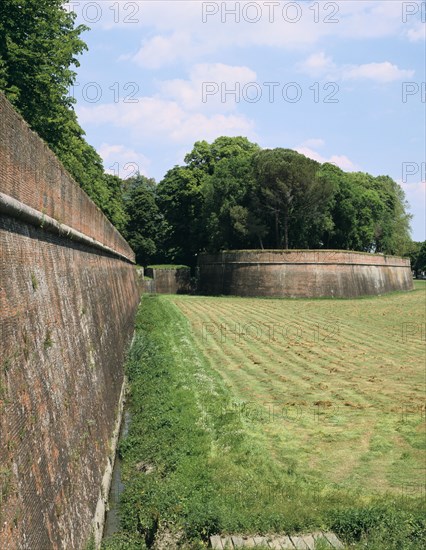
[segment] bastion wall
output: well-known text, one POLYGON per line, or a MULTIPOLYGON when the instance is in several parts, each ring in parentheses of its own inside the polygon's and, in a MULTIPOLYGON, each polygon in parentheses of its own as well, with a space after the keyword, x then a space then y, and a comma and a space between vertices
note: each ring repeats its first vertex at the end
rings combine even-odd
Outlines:
POLYGON ((346 298, 371 295, 377 295, 393 291, 406 291, 414 289, 409 259, 391 256, 336 250, 270 250, 254 251, 226 251, 213 255, 205 254, 199 255, 199 288, 202 293, 218 295, 289 297, 333 297, 346 298))

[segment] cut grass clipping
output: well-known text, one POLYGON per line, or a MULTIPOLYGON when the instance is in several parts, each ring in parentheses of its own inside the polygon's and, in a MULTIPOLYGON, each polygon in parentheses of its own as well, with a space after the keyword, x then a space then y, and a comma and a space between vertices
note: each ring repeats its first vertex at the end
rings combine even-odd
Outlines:
MULTIPOLYGON (((312 356, 303 357, 309 350, 288 342, 260 344, 236 339, 227 350, 216 342, 210 325, 210 342, 202 330, 202 323, 230 322, 236 310, 246 321, 254 311, 258 322, 263 311, 267 319, 294 316, 321 327, 325 318, 342 319, 361 335, 351 332, 345 343, 340 327, 338 342, 325 347, 333 368, 346 368, 347 377, 334 378, 336 388, 318 388, 323 400, 333 402, 340 397, 353 404, 369 404, 375 394, 379 405, 391 391, 382 380, 379 391, 365 392, 362 368, 363 360, 370 371, 380 359, 389 362, 382 378, 397 381, 392 368, 393 355, 388 342, 369 337, 365 340, 366 358, 359 357, 364 331, 378 324, 375 309, 386 312, 388 328, 392 322, 401 324, 408 309, 424 299, 420 292, 407 294, 413 301, 410 306, 401 295, 358 301, 299 301, 161 296, 144 297, 137 319, 137 335, 127 363, 130 391, 131 424, 128 436, 120 445, 125 488, 121 501, 121 533, 103 543, 103 549, 129 550, 149 546, 156 536, 182 543, 183 548, 203 548, 212 534, 260 534, 308 532, 322 529, 335 531, 351 548, 390 549, 414 549, 426 546, 426 529, 424 517, 424 494, 417 478, 410 478, 410 470, 417 471, 419 462, 418 452, 424 441, 418 416, 412 415, 398 427, 389 413, 390 398, 386 410, 364 419, 361 408, 354 407, 360 424, 349 414, 335 411, 330 422, 311 422, 307 415, 292 419, 272 416, 264 404, 266 389, 281 402, 298 402, 296 393, 319 402, 318 396, 303 377, 316 376, 314 385, 322 383, 321 370, 326 365, 317 341, 310 349, 312 356), (358 456, 349 464, 343 464, 342 425, 346 428, 349 453, 354 438, 365 438, 365 422, 375 418, 373 442, 369 438, 365 461, 358 456), (389 452, 404 476, 405 489, 397 490, 397 476, 388 459, 389 452), (263 363, 279 368, 279 358, 289 360, 280 373, 264 372, 263 363), (368 488, 368 480, 363 475, 372 475, 372 460, 379 485, 368 488), (391 441, 398 447, 402 439, 405 454, 400 456, 389 447, 391 441), (288 377, 287 391, 279 387, 280 377, 288 377), (382 481, 381 468, 389 470, 386 484, 382 481), (333 481, 333 467, 339 472, 339 483, 333 481), (347 357, 345 365, 339 365, 340 352, 347 357), (352 360, 348 355, 350 349, 356 353, 352 360), (351 367, 357 380, 350 380, 351 367), (334 447, 338 456, 338 465, 333 452, 334 447), (347 400, 352 387, 352 401, 347 400), (329 390, 333 397, 324 398, 329 390), (339 351, 346 343, 349 349, 339 351), (244 399, 244 387, 249 393, 244 399)), ((412 349, 421 349, 411 326, 412 349)), ((408 351, 408 369, 414 358, 408 351)), ((423 364, 417 355, 417 367, 422 370, 423 364)), ((411 311, 409 318, 413 324, 416 320, 411 311)))

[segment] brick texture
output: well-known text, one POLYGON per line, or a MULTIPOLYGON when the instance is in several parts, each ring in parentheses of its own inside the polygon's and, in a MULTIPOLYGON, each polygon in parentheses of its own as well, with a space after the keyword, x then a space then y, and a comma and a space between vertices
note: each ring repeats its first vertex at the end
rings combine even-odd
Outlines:
POLYGON ((88 197, 66 171, 62 164, 37 134, 33 132, 22 118, 18 116, 12 106, 0 91, 0 191, 76 230, 106 245, 134 261, 134 253, 121 235, 105 218, 102 212, 88 197))
POLYGON ((199 260, 200 290, 208 294, 248 296, 305 297, 353 297, 365 295, 374 295, 397 290, 412 290, 413 284, 409 259, 396 257, 343 251, 313 250, 303 251, 233 251, 212 255, 200 255, 199 260))
POLYGON ((186 294, 190 292, 191 288, 191 281, 190 268, 170 269, 164 269, 146 268, 146 276, 153 278, 153 283, 145 285, 148 291, 160 294, 186 294))
MULTIPOLYGON (((25 549, 32 550, 84 548, 90 536, 102 478, 106 467, 122 382, 124 355, 133 331, 134 316, 139 300, 135 266, 130 263, 94 248, 73 242, 66 237, 47 232, 9 215, 0 215, 0 546, 4 550, 25 549)), ((0 191, 67 224, 130 258, 134 255, 125 241, 68 175, 46 146, 27 126, 0 94, 0 191)))

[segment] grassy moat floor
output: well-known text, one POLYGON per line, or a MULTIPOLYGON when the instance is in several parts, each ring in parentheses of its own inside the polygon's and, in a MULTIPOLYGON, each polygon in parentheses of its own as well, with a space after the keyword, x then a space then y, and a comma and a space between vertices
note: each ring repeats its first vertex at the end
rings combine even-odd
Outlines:
POLYGON ((204 548, 211 534, 291 534, 333 530, 349 548, 410 549, 426 547, 425 492, 425 411, 424 407, 426 283, 418 281, 414 292, 353 300, 292 300, 186 296, 144 296, 137 320, 137 335, 126 365, 130 384, 129 406, 132 419, 128 436, 120 445, 125 487, 121 504, 121 532, 103 543, 103 549, 137 549, 156 541, 156 548, 204 548))

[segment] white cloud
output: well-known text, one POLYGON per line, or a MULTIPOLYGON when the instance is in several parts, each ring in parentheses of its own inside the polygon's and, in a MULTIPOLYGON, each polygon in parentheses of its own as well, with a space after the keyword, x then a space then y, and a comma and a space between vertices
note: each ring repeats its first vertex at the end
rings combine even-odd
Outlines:
POLYGON ((169 36, 157 35, 144 42, 139 51, 130 58, 140 66, 152 69, 157 69, 163 66, 173 64, 177 58, 181 58, 186 56, 192 52, 191 38, 189 33, 185 32, 176 32, 169 36))
POLYGON ((309 148, 320 148, 324 146, 326 142, 322 139, 318 138, 311 138, 309 139, 304 141, 301 145, 301 146, 309 148))
POLYGON ((426 29, 425 25, 419 22, 414 26, 408 30, 406 34, 407 34, 408 39, 412 42, 423 41, 426 39, 426 29))
POLYGON ((353 0, 338 3, 339 9, 340 22, 338 26, 337 33, 342 37, 349 37, 358 39, 373 38, 380 38, 402 34, 404 29, 407 25, 402 22, 402 10, 403 0, 388 0, 376 1, 378 0, 366 1, 353 0))
POLYGON ((423 209, 426 202, 426 181, 420 181, 412 183, 406 182, 401 181, 403 180, 398 180, 398 182, 404 190, 407 199, 410 203, 420 205, 423 209))
POLYGON ((321 163, 325 163, 326 162, 337 165, 339 167, 343 170, 348 171, 357 171, 358 169, 356 165, 345 155, 338 155, 334 154, 329 157, 326 157, 314 150, 306 144, 312 141, 321 141, 321 147, 325 143, 321 140, 307 140, 301 145, 295 148, 296 151, 308 157, 321 163))
POLYGON ((323 51, 310 56, 304 61, 298 65, 300 71, 314 77, 325 77, 336 80, 342 79, 345 80, 354 80, 365 79, 374 81, 380 83, 387 83, 406 78, 410 78, 414 75, 415 71, 410 69, 400 69, 397 65, 393 64, 388 61, 380 62, 373 62, 365 64, 355 65, 347 65, 337 66, 331 57, 326 55, 323 51))
MULTIPOLYGON (((235 88, 236 82, 242 86, 246 83, 256 81, 257 74, 246 66, 232 66, 219 63, 196 64, 190 71, 188 79, 177 79, 158 82, 158 93, 152 96, 139 97, 135 103, 122 102, 92 106, 84 106, 77 109, 79 120, 82 125, 104 126, 109 124, 113 126, 128 129, 134 138, 141 142, 154 140, 172 142, 179 144, 192 145, 194 141, 202 139, 210 140, 223 135, 235 136, 244 135, 254 138, 254 122, 243 115, 236 112, 237 106, 235 100, 231 101, 227 98, 222 102, 220 88, 222 83, 229 89, 235 88), (206 82, 217 82, 219 92, 212 97, 205 98, 208 102, 203 102, 202 85, 206 82)), ((100 153, 119 156, 128 155, 134 151, 121 151, 106 144, 100 153)), ((141 159, 142 167, 147 163, 141 159)))
MULTIPOLYGON (((222 2, 159 0, 145 0, 131 3, 138 6, 138 25, 124 24, 124 12, 114 26, 121 26, 130 32, 141 27, 149 29, 153 36, 142 43, 139 50, 132 58, 138 64, 151 68, 158 68, 180 60, 195 61, 206 54, 237 47, 268 46, 294 50, 317 46, 325 38, 363 39, 396 36, 411 40, 420 39, 421 30, 415 18, 402 23, 402 0, 374 0, 321 3, 299 2, 291 3, 298 6, 298 13, 288 7, 289 3, 281 3, 241 0, 230 5, 222 2), (203 18, 203 9, 209 3, 215 13, 203 18), (237 8, 239 23, 229 11, 237 8), (256 11, 260 17, 258 21, 252 22, 256 11)), ((99 23, 111 29, 111 21, 99 23)), ((103 2, 105 12, 107 2, 103 2)), ((111 2, 110 8, 117 3, 111 2)))
POLYGON ((163 96, 169 99, 175 100, 187 110, 191 111, 203 109, 203 112, 214 110, 224 112, 236 109, 236 103, 235 98, 231 95, 225 96, 224 92, 227 90, 242 89, 245 84, 256 81, 257 77, 256 73, 247 67, 241 66, 232 66, 219 63, 209 64, 196 64, 190 71, 190 76, 188 80, 178 79, 169 80, 165 81, 160 84, 160 89, 163 96), (208 89, 213 92, 208 94, 208 89))
POLYGON ((307 2, 282 3, 247 0, 227 4, 219 1, 207 3, 201 0, 135 0, 131 2, 77 0, 64 4, 77 13, 79 22, 86 23, 91 27, 109 30, 124 29, 129 33, 143 32, 151 37, 143 41, 138 52, 130 57, 139 65, 150 68, 159 68, 182 59, 193 62, 205 54, 235 47, 266 46, 293 49, 302 49, 316 45, 324 38, 364 39, 397 36, 410 40, 420 40, 422 31, 417 18, 411 16, 406 23, 402 22, 403 0, 350 0, 343 2, 315 3, 307 2), (207 4, 213 5, 215 13, 202 19, 207 4), (229 11, 236 7, 239 15, 239 23, 229 11), (260 20, 252 22, 257 11, 260 20), (299 6, 296 10, 289 5, 299 6))
POLYGON ((311 55, 303 62, 299 64, 299 70, 310 75, 314 77, 323 75, 328 72, 334 70, 336 66, 330 56, 326 56, 325 52, 319 52, 311 55))
POLYGON ((253 135, 254 129, 254 123, 245 116, 236 114, 230 115, 215 113, 208 115, 201 113, 188 112, 176 102, 166 100, 156 97, 142 97, 138 103, 131 104, 117 103, 78 108, 79 121, 83 124, 100 125, 109 125, 128 129, 134 137, 141 141, 146 140, 150 142, 154 140, 161 142, 165 139, 172 142, 192 145, 196 140, 205 139, 210 140, 222 135, 253 135))
POLYGON ((98 150, 98 152, 104 161, 105 171, 110 174, 116 175, 124 179, 133 175, 137 172, 147 176, 150 162, 148 158, 132 149, 128 148, 123 145, 115 144, 102 143, 98 150))
POLYGON ((360 169, 345 155, 331 155, 329 159, 326 159, 325 163, 326 162, 337 165, 339 167, 343 170, 348 171, 356 171, 360 169))
POLYGON ((406 78, 411 78, 414 74, 414 70, 410 70, 400 69, 395 65, 387 61, 380 63, 371 63, 353 66, 343 69, 342 76, 345 79, 367 79, 376 81, 381 83, 385 83, 406 78))
POLYGON ((243 115, 226 115, 218 114, 208 117, 202 114, 196 114, 186 117, 183 125, 177 126, 171 134, 172 139, 178 142, 186 141, 189 144, 201 139, 211 141, 223 135, 230 136, 237 136, 241 135, 248 136, 252 136, 254 129, 254 123, 243 115))

